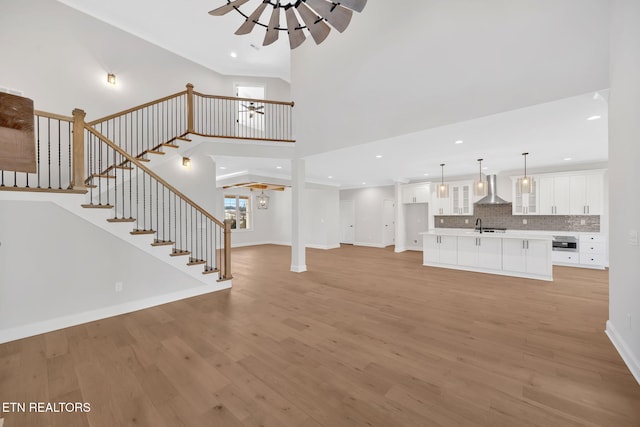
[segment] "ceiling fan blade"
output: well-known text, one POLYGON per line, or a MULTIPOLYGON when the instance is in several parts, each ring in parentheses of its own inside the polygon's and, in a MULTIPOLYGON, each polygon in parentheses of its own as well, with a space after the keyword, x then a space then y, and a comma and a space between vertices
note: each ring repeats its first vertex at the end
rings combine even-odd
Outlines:
POLYGON ((334 28, 340 32, 343 32, 348 26, 351 20, 353 12, 351 10, 326 0, 306 0, 306 4, 316 11, 316 13, 326 19, 334 28))
POLYGON ((266 113, 259 111, 255 111, 255 113, 264 115, 266 113))
POLYGON ((249 34, 253 29, 256 23, 264 11, 266 7, 269 3, 261 3, 247 19, 238 29, 234 34, 239 35, 249 34))
POLYGON ((279 31, 275 28, 279 27, 280 13, 280 7, 274 7, 265 36, 263 43, 263 47, 269 45, 273 43, 277 40, 279 36, 279 31))
POLYGON ((367 0, 340 0, 340 4, 343 6, 347 7, 358 12, 361 12, 364 8, 367 2, 367 0))
POLYGON ((297 8, 298 12, 302 18, 310 32, 316 44, 322 43, 330 33, 330 28, 321 17, 320 17, 304 3, 300 3, 297 8))
POLYGON ((262 106, 258 106, 260 107, 256 107, 256 110, 264 109, 266 107, 262 106))
POLYGON ((238 7, 249 1, 250 0, 235 0, 225 5, 210 11, 209 14, 215 16, 220 16, 224 15, 234 9, 234 7, 238 7))
POLYGON ((293 7, 288 7, 285 12, 287 23, 290 44, 290 48, 294 49, 301 45, 306 39, 303 31, 299 28, 300 24, 295 14, 293 7))

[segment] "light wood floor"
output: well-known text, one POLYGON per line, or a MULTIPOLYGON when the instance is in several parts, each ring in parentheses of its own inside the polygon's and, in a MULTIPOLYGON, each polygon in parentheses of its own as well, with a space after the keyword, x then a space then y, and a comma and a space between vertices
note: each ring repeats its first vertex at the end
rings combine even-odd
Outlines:
POLYGON ((603 332, 608 315, 608 272, 554 267, 555 283, 421 267, 421 253, 394 254, 391 250, 347 246, 331 251, 308 250, 309 273, 289 273, 289 247, 262 246, 233 250, 234 290, 195 298, 15 342, 0 345, 0 401, 90 402, 89 414, 3 414, 5 427, 26 426, 348 426, 595 426, 640 426, 640 388, 603 332))

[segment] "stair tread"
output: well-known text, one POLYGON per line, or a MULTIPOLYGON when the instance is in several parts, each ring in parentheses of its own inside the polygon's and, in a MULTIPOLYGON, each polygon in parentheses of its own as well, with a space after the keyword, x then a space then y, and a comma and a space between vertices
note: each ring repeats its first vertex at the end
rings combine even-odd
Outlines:
POLYGON ((143 162, 150 162, 150 159, 147 159, 143 157, 137 157, 136 160, 143 162))
POLYGON ((201 260, 193 259, 191 258, 189 262, 188 261, 187 266, 191 266, 198 265, 206 264, 206 262, 205 260, 201 260))
POLYGON ((135 229, 129 233, 132 235, 141 235, 150 234, 154 234, 157 232, 154 230, 145 230, 135 229))
POLYGON ((108 218, 107 221, 110 222, 115 223, 124 222, 122 223, 130 222, 134 222, 137 220, 134 218, 108 218))
POLYGON ((80 206, 84 208, 97 209, 112 209, 113 207, 113 205, 105 204, 83 204, 80 206))
POLYGON ((174 144, 166 143, 164 143, 159 145, 162 145, 160 146, 172 148, 177 148, 175 149, 179 148, 179 146, 174 144))
POLYGON ((220 270, 216 268, 212 268, 208 266, 205 266, 205 270, 201 273, 205 275, 209 274, 218 273, 220 270))
POLYGON ((152 244, 151 242, 151 246, 167 246, 172 245, 175 243, 172 241, 165 241, 155 240, 152 244))
POLYGON ((114 167, 117 169, 129 170, 133 170, 133 167, 129 166, 122 165, 118 165, 114 167))
POLYGON ((146 150, 145 153, 150 154, 164 155, 167 154, 161 151, 153 150, 146 150))
POLYGON ((174 250, 170 255, 171 256, 182 256, 189 255, 192 253, 189 251, 174 250))
POLYGON ((188 138, 184 137, 177 137, 174 139, 188 142, 191 142, 192 140, 188 138))

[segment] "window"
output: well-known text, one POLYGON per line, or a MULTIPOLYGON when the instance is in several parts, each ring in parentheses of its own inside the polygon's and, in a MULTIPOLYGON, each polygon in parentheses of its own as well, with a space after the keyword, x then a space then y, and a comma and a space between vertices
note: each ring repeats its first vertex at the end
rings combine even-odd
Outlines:
POLYGON ((231 220, 231 229, 233 230, 250 229, 250 196, 230 195, 225 195, 224 200, 225 220, 231 220))

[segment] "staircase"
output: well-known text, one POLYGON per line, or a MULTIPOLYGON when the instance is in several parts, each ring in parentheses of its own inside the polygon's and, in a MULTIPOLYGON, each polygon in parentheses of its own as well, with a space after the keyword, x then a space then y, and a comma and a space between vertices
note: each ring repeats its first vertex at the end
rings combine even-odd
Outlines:
MULTIPOLYGON (((191 142, 190 135, 234 139, 291 142, 291 110, 294 103, 236 98, 200 94, 189 84, 184 91, 87 123, 84 111, 76 109, 71 117, 36 111, 37 175, 0 170, 0 190, 21 192, 62 193, 66 196, 50 196, 49 200, 170 264, 205 283, 230 281, 232 277, 230 253, 231 224, 220 221, 153 171, 148 164, 153 157, 160 157, 191 142), (248 102, 265 107, 258 123, 243 115, 241 106, 248 102)), ((17 199, 25 198, 14 193, 17 199)))

